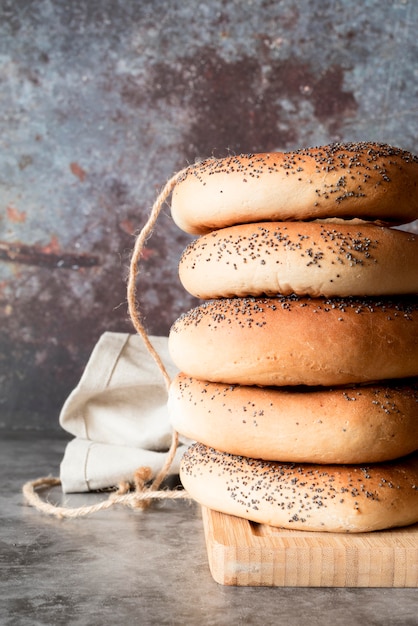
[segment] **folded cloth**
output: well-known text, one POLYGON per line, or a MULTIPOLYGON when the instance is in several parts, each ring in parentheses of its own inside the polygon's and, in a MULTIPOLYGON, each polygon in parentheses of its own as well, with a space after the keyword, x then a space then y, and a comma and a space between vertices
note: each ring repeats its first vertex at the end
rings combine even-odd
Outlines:
MULTIPOLYGON (((124 481, 132 482, 134 473, 139 467, 146 466, 150 468, 153 476, 157 475, 164 463, 166 456, 166 452, 158 452, 135 447, 106 444, 75 438, 67 444, 60 470, 60 479, 64 493, 93 491, 115 486, 124 481)), ((176 456, 170 468, 170 474, 177 474, 181 457, 187 446, 180 444, 177 450, 176 456)))
MULTIPOLYGON (((112 487, 123 481, 130 481, 139 466, 149 466, 155 476, 162 467, 171 443, 172 433, 168 415, 166 383, 161 372, 140 336, 131 334, 106 332, 101 336, 92 353, 77 387, 72 392, 64 404, 59 418, 60 426, 76 437, 66 447, 60 470, 60 478, 64 492, 80 492, 112 487)), ((166 337, 151 336, 150 341, 160 357, 170 377, 178 373, 168 354, 166 337)), ((176 456, 169 473, 178 473, 179 461, 189 441, 180 438, 176 456)))

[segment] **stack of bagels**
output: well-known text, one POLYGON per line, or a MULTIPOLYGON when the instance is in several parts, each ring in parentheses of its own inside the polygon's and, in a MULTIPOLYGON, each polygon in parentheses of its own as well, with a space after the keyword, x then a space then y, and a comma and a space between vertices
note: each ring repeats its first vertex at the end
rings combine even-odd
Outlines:
POLYGON ((418 515, 418 236, 392 227, 418 219, 418 157, 382 143, 346 143, 282 153, 242 155, 204 161, 188 168, 173 191, 172 218, 183 231, 197 236, 183 252, 178 270, 184 288, 203 302, 174 321, 169 338, 170 355, 181 372, 172 382, 169 397, 170 417, 175 430, 194 441, 183 457, 180 474, 183 485, 194 499, 209 508, 257 522, 290 529, 337 532, 364 532, 417 523, 418 515))

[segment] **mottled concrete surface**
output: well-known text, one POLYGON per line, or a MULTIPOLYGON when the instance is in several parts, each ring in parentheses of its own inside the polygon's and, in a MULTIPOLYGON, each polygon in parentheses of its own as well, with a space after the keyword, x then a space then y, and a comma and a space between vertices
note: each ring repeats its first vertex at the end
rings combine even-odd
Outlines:
MULTIPOLYGON (((5 626, 188 626, 283 626, 417 626, 417 589, 353 588, 308 588, 226 587, 215 583, 209 570, 200 510, 198 506, 181 501, 165 501, 154 504, 145 511, 133 511, 125 507, 118 507, 79 519, 58 519, 44 515, 22 502, 21 485, 33 476, 34 468, 41 476, 57 468, 63 453, 64 440, 27 432, 0 438, 0 473, 7 478, 0 483, 0 625, 5 626)), ((59 488, 41 496, 61 506, 72 507, 93 505, 107 498, 106 494, 72 494, 63 498, 59 488)))
MULTIPOLYGON (((90 352, 103 330, 132 331, 127 313, 125 287, 128 263, 136 232, 145 222, 156 193, 171 174, 197 158, 236 152, 289 149, 339 140, 378 140, 418 152, 418 43, 418 3, 408 0, 379 1, 244 0, 196 2, 185 0, 139 2, 132 0, 0 0, 0 316, 1 322, 0 427, 57 427, 57 414, 66 396, 78 380, 90 352)), ((174 227, 167 207, 148 243, 138 286, 142 312, 149 333, 166 334, 174 318, 193 304, 177 281, 176 264, 188 238, 174 227)))

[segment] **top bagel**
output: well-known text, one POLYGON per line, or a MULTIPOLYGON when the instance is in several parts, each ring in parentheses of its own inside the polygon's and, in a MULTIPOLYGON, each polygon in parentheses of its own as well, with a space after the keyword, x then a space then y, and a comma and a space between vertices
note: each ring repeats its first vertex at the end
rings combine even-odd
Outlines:
POLYGON ((302 221, 318 219, 359 219, 385 225, 406 224, 418 218, 418 157, 406 151, 385 144, 361 142, 357 143, 333 144, 283 153, 279 152, 233 156, 220 159, 210 158, 187 168, 173 190, 171 211, 173 219, 179 228, 190 234, 202 234, 231 225, 263 221, 302 221))

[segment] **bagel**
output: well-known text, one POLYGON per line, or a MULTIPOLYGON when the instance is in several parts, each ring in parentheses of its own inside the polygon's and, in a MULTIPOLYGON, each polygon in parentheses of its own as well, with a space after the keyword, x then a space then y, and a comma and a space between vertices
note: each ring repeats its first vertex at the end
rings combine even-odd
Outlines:
POLYGON ((292 294, 316 296, 355 296, 409 294, 418 294, 418 236, 407 232, 369 224, 361 226, 294 222, 280 223, 267 222, 255 224, 245 224, 224 228, 202 236, 190 243, 182 254, 179 265, 179 275, 184 288, 193 295, 202 299, 239 296, 286 295, 292 294))
POLYGON ((200 234, 235 224, 265 221, 310 220, 321 218, 361 219, 390 225, 408 223, 418 218, 418 157, 406 151, 385 144, 361 142, 329 145, 282 153, 243 154, 219 159, 209 158, 187 168, 182 174, 173 190, 171 211, 174 222, 187 233, 200 234))
POLYGON ((380 380, 418 376, 418 298, 400 298, 396 300, 372 298, 315 298, 291 296, 279 296, 275 298, 241 298, 210 300, 180 316, 171 327, 169 335, 169 352, 179 371, 202 380, 232 384, 275 386, 298 385, 329 386, 371 382, 380 380))
POLYGON ((265 461, 224 453, 198 443, 187 448, 181 462, 180 477, 184 488, 197 502, 211 509, 267 525, 298 530, 336 532, 366 532, 413 524, 418 521, 418 453, 382 464, 356 465, 330 465, 300 464, 265 461))
POLYGON ((418 380, 348 388, 318 389, 267 388, 220 384, 197 380, 180 373, 171 381, 168 403, 170 420, 175 430, 185 437, 228 453, 276 461, 344 464, 380 462, 404 456, 418 449, 418 380))

